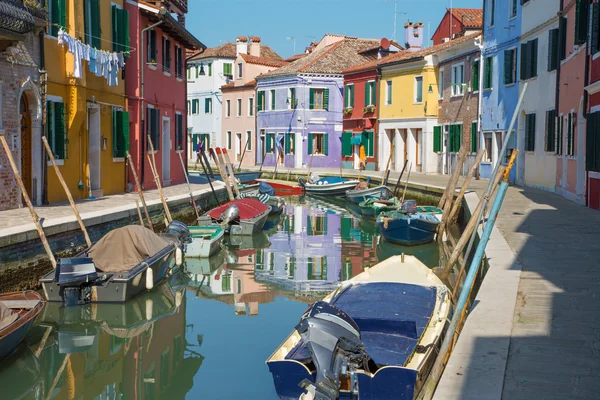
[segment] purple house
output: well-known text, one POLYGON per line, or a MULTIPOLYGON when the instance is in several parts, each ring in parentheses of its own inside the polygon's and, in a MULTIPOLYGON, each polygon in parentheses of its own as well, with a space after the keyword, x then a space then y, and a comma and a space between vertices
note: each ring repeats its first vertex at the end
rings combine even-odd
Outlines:
POLYGON ((315 167, 339 167, 341 160, 341 140, 343 124, 343 95, 344 79, 341 72, 346 69, 375 59, 377 52, 370 51, 379 48, 381 41, 334 35, 326 35, 308 54, 288 65, 257 77, 257 160, 260 164, 265 156, 264 166, 279 166, 285 168, 301 167, 311 165, 315 167))

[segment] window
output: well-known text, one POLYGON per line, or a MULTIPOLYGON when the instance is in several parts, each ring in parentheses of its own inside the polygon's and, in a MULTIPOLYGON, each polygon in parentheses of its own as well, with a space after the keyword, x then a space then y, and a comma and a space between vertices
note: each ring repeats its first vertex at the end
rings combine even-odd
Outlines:
POLYGON ((205 114, 212 114, 212 98, 206 98, 205 101, 205 114))
POLYGON ((180 46, 176 46, 175 49, 175 69, 176 77, 180 79, 184 78, 183 77, 182 70, 183 72, 183 55, 182 50, 180 46))
POLYGON ((274 90, 270 90, 270 110, 275 110, 276 104, 276 91, 274 90))
POLYGON ((556 146, 555 147, 556 137, 556 110, 551 110, 546 112, 546 128, 545 151, 548 152, 555 152, 556 146))
POLYGON ((596 2, 591 5, 591 17, 590 21, 591 25, 590 30, 590 41, 588 44, 590 47, 590 53, 594 54, 600 51, 600 3, 596 2))
POLYGON ((297 107, 298 103, 297 97, 296 94, 296 88, 289 88, 288 91, 288 108, 290 109, 294 109, 297 107))
POLYGON ((535 142, 536 120, 536 113, 527 114, 525 124, 526 122, 525 129, 525 151, 535 151, 535 142))
POLYGON ((576 0, 575 23, 574 45, 580 45, 584 44, 587 40, 588 33, 589 11, 589 4, 590 0, 576 0))
POLYGON ((237 108, 236 112, 237 117, 241 117, 242 113, 242 99, 237 99, 237 108))
MULTIPOLYGON (((154 30, 149 30, 151 31, 147 31, 147 63, 151 63, 153 64, 157 62, 157 58, 156 35, 156 31, 154 30)), ((198 77, 196 73, 196 78, 198 77)))
POLYGON ((362 143, 365 148, 365 153, 367 157, 374 157, 374 131, 363 131, 361 135, 362 135, 362 143))
POLYGON ((225 105, 225 110, 226 116, 228 119, 231 115, 231 100, 227 99, 225 105))
POLYGON ((449 126, 449 135, 448 152, 459 152, 462 144, 463 126, 462 124, 454 124, 449 126))
POLYGON ((329 106, 329 89, 322 89, 324 88, 315 89, 311 88, 309 92, 310 99, 309 100, 309 108, 311 109, 324 110, 328 110, 329 106))
POLYGON ((61 102, 47 101, 47 114, 46 137, 56 160, 63 160, 68 158, 68 131, 65 124, 66 116, 64 103, 61 102))
POLYGON ((165 36, 163 36, 163 43, 162 56, 163 72, 171 73, 171 41, 165 36))
POLYGON ((349 84, 345 86, 344 103, 345 108, 353 108, 354 106, 354 86, 353 84, 349 84))
POLYGON ((113 110, 112 116, 113 126, 112 130, 113 136, 113 157, 118 158, 122 158, 126 157, 126 151, 128 151, 130 142, 129 135, 129 113, 121 111, 113 110))
POLYGON ((489 25, 490 27, 494 26, 495 22, 495 0, 487 0, 489 1, 488 5, 489 15, 489 25))
POLYGON ((480 77, 480 61, 481 60, 477 59, 473 62, 472 69, 472 74, 471 72, 472 80, 471 84, 472 88, 472 91, 475 92, 479 91, 480 77))
POLYGON ((441 68, 439 72, 438 83, 438 99, 442 100, 444 95, 443 90, 444 92, 444 70, 442 69, 441 68))
POLYGON ((537 66, 538 44, 538 38, 521 44, 521 66, 520 70, 521 76, 521 80, 526 80, 537 76, 537 66))
POLYGON ((243 65, 242 63, 238 63, 238 78, 242 78, 243 76, 243 65))
POLYGON ((559 29, 553 29, 549 31, 548 50, 548 63, 547 70, 552 71, 557 69, 559 60, 559 29))
POLYGON ((471 152, 476 153, 478 149, 477 142, 478 134, 477 123, 475 120, 471 125, 471 152))
POLYGON ((441 152, 442 150, 442 126, 434 126, 433 141, 433 151, 437 153, 441 152))
MULTIPOLYGON (((307 276, 308 280, 327 280, 327 257, 321 256, 317 257, 308 257, 308 261, 307 266, 308 270, 308 274, 307 276)), ((319 218, 325 218, 325 224, 327 220, 326 217, 316 217, 319 218)), ((325 229, 325 233, 319 234, 320 235, 326 235, 326 227, 325 229)), ((308 234, 311 235, 311 233, 308 234)))
POLYGON ((50 26, 49 34, 56 37, 58 36, 59 26, 66 27, 66 15, 67 11, 66 4, 66 0, 51 0, 47 2, 48 6, 48 13, 49 19, 52 24, 56 24, 58 26, 50 26))
POLYGON ((588 115, 586 127, 586 168, 589 171, 600 172, 600 112, 596 112, 588 115))
POLYGON ((208 63, 207 65, 208 69, 208 76, 211 77, 212 75, 212 63, 208 63))
POLYGON ((376 82, 374 81, 370 81, 366 83, 365 88, 365 106, 375 106, 376 104, 376 82))
POLYGON ((246 130, 246 150, 248 151, 252 150, 252 132, 248 130, 247 132, 246 130))
POLYGON ((290 155, 294 155, 295 153, 295 134, 289 132, 285 134, 284 142, 284 146, 285 154, 290 155))
POLYGON ((462 96, 464 93, 464 89, 463 85, 464 79, 464 64, 460 64, 452 66, 452 86, 451 90, 452 96, 462 96))
POLYGON ((115 52, 125 52, 129 50, 129 41, 130 37, 129 32, 129 15, 128 11, 122 9, 118 6, 113 4, 111 9, 112 21, 112 50, 115 52))
POLYGON ((176 151, 182 151, 184 148, 184 127, 183 116, 181 113, 177 113, 175 117, 175 145, 176 151))
POLYGON ((227 131, 227 149, 231 150, 232 148, 232 133, 231 131, 227 131))
POLYGON ((189 100, 187 100, 187 114, 190 115, 192 114, 191 103, 191 101, 189 100))
POLYGON ((563 134, 564 126, 563 115, 560 115, 557 120, 558 124, 557 125, 557 129, 556 150, 556 155, 562 155, 563 143, 563 134))
POLYGON ((318 155, 328 155, 328 134, 320 133, 308 133, 308 154, 311 155, 313 154, 318 155))
POLYGON ((353 134, 352 131, 345 131, 343 132, 342 133, 342 153, 341 153, 343 157, 350 157, 353 155, 352 142, 351 144, 353 134))
POLYGON ((416 103, 422 103, 423 101, 423 77, 421 76, 417 76, 419 77, 415 77, 414 99, 415 104, 416 103))
POLYGON ((567 115, 567 127, 566 155, 569 156, 575 156, 575 150, 574 146, 575 142, 576 115, 576 114, 572 112, 567 115))
POLYGON ((273 154, 274 152, 275 133, 267 133, 266 136, 266 154, 273 154))
POLYGON ((493 66, 493 57, 488 57, 484 59, 484 89, 487 90, 491 90, 492 88, 493 66))
POLYGON ((392 85, 392 81, 391 80, 386 82, 386 104, 388 105, 392 105, 392 98, 393 93, 392 89, 393 89, 392 85))
MULTIPOLYGON (((84 33, 85 43, 97 49, 102 49, 101 32, 100 7, 100 0, 84 0, 84 33)), ((66 27, 66 1, 60 1, 60 2, 64 8, 58 7, 58 11, 63 12, 64 9, 64 19, 61 19, 61 25, 64 21, 66 27)), ((63 18, 62 14, 59 19, 63 18)), ((52 3, 57 3, 55 0, 52 3)))
POLYGON ((199 99, 193 99, 192 102, 192 114, 196 115, 199 114, 199 99))
POLYGON ((254 114, 254 99, 255 98, 251 97, 249 98, 248 99, 248 116, 253 116, 254 114))
MULTIPOLYGON (((147 135, 149 135, 153 146, 155 151, 158 151, 160 148, 160 110, 155 108, 148 107, 147 110, 146 127, 147 131, 147 135)), ((151 151, 150 142, 147 145, 147 151, 151 151)))
POLYGON ((258 98, 257 107, 257 111, 259 112, 265 110, 265 92, 263 91, 258 91, 257 94, 258 98))
POLYGON ((486 153, 484 155, 483 161, 491 163, 493 160, 493 142, 492 133, 488 132, 484 134, 484 140, 486 153))
MULTIPOLYGON (((517 14, 518 6, 518 1, 520 0, 510 0, 509 13, 509 19, 516 18, 517 14)), ((524 1, 525 0, 521 0, 522 5, 524 1)))
POLYGON ((224 63, 223 66, 223 75, 227 77, 232 77, 233 75, 232 68, 234 66, 230 63, 224 63))
POLYGON ((516 72, 517 58, 517 53, 516 49, 504 50, 504 84, 507 85, 515 84, 517 80, 516 72))
MULTIPOLYGON (((323 236, 327 235, 327 227, 328 221, 326 213, 325 215, 308 215, 306 227, 308 236, 323 236)), ((309 280, 313 274, 311 271, 311 263, 313 266, 315 260, 319 261, 322 257, 313 258, 309 257, 308 267, 309 271, 309 280)), ((326 279, 326 275, 324 278, 319 272, 319 279, 326 279)))
POLYGON ((566 57, 566 53, 567 31, 567 18, 562 16, 559 20, 559 53, 560 59, 561 61, 565 59, 566 57))

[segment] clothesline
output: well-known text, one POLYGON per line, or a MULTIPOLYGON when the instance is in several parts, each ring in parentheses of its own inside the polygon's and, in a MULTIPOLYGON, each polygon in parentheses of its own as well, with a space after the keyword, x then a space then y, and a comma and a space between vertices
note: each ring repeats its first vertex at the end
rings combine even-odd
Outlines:
MULTIPOLYGON (((117 44, 123 47, 129 49, 120 53, 124 53, 133 52, 137 50, 135 47, 128 46, 106 39, 101 38, 103 37, 98 37, 91 35, 90 34, 89 38, 99 39, 104 42, 107 42, 111 44, 117 44)), ((52 26, 60 28, 65 29, 65 27, 55 23, 49 23, 48 26, 52 26)), ((86 32, 75 31, 75 34, 82 35, 86 36, 86 32)))

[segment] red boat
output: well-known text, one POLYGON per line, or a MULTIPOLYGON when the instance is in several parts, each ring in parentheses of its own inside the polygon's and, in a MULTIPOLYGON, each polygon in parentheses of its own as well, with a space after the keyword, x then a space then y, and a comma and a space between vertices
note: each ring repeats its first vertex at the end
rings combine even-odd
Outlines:
POLYGON ((264 180, 260 180, 257 182, 264 182, 270 185, 275 191, 275 196, 299 196, 304 194, 304 190, 301 186, 281 183, 264 180))
POLYGON ((231 235, 252 235, 262 229, 268 217, 271 207, 253 198, 235 199, 212 210, 198 219, 199 226, 216 225, 222 226, 231 235))

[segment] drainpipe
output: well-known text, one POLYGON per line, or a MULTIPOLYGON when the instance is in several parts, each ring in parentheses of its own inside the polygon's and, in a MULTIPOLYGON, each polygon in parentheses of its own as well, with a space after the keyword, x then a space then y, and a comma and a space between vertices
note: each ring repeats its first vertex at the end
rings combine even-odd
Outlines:
MULTIPOLYGON (((40 103, 41 109, 42 120, 41 122, 42 136, 45 136, 46 128, 45 130, 46 125, 43 117, 45 113, 46 107, 47 81, 47 73, 45 69, 44 33, 43 29, 39 34, 40 56, 40 81, 42 92, 41 105, 40 103)), ((41 194, 42 198, 42 204, 48 204, 47 171, 46 152, 44 146, 42 146, 42 174, 41 178, 42 192, 41 194)))
MULTIPOLYGON (((482 129, 482 123, 483 113, 482 106, 483 96, 484 68, 484 54, 483 50, 484 46, 484 37, 482 33, 479 43, 476 39, 475 44, 479 49, 480 53, 479 67, 478 98, 478 115, 477 128, 478 136, 480 144, 484 143, 484 139, 482 129)), ((480 179, 480 167, 478 164, 477 168, 476 179, 480 179)))
POLYGON ((144 78, 145 74, 144 51, 145 47, 144 42, 145 33, 164 23, 164 19, 146 28, 142 29, 140 41, 141 44, 140 49, 140 59, 141 77, 140 88, 141 92, 140 95, 141 99, 140 114, 141 119, 140 130, 140 166, 141 184, 143 189, 144 183, 144 157, 145 149, 144 151, 145 137, 145 100, 145 83, 144 78))
MULTIPOLYGON (((585 136, 581 138, 578 137, 578 141, 581 140, 585 140, 587 135, 587 116, 589 100, 590 94, 584 89, 583 117, 586 122, 583 134, 585 136)), ((584 168, 586 169, 584 175, 585 177, 583 198, 585 206, 589 206, 588 201, 588 184, 588 174, 586 162, 586 152, 584 152, 583 158, 584 168)), ((587 87, 590 83, 590 60, 592 56, 591 50, 586 56, 584 78, 584 86, 587 87)), ((588 49, 591 44, 588 39, 587 44, 588 49)))

